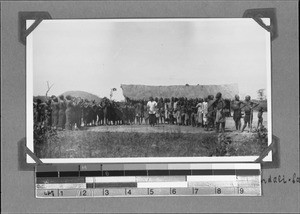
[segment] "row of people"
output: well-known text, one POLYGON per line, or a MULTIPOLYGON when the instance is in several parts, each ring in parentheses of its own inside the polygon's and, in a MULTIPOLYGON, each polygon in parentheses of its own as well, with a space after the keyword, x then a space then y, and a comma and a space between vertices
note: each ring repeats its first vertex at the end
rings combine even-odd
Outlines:
MULTIPOLYGON (((147 104, 147 110, 150 116, 150 125, 153 126, 160 123, 159 122, 160 117, 162 124, 166 122, 171 124, 199 126, 199 125, 206 128, 206 130, 210 130, 215 129, 218 133, 221 127, 222 132, 226 131, 225 130, 227 105, 220 92, 215 95, 217 96, 209 95, 206 99, 191 100, 191 102, 181 101, 183 100, 174 99, 174 102, 165 102, 164 105, 161 105, 154 100, 151 96, 147 104)), ((240 101, 239 97, 240 96, 236 95, 230 106, 233 111, 233 119, 237 130, 244 131, 247 125, 250 129, 252 127, 253 117, 253 109, 257 107, 259 104, 252 101, 250 96, 246 96, 244 101, 240 101), (244 124, 241 130, 241 118, 244 113, 244 124)), ((261 105, 258 109, 258 121, 257 128, 262 127, 263 118, 262 116, 263 112, 263 108, 261 105)))
MULTIPOLYGON (((95 125, 103 125, 108 124, 107 120, 114 120, 113 123, 122 124, 149 124, 153 126, 157 124, 172 124, 202 127, 206 130, 216 129, 217 132, 225 130, 226 112, 230 111, 230 107, 233 111, 233 117, 235 124, 237 130, 241 130, 241 118, 244 113, 244 123, 242 131, 247 127, 251 126, 253 119, 253 110, 258 104, 251 101, 250 96, 246 96, 245 101, 240 101, 239 97, 237 94, 229 108, 219 91, 216 96, 210 95, 204 99, 200 98, 194 99, 181 98, 161 99, 150 97, 148 103, 144 100, 116 104, 105 97, 100 104, 93 101, 84 100, 80 98, 74 98, 67 95, 65 99, 63 95, 58 97, 53 96, 45 102, 41 102, 41 100, 35 100, 34 104, 35 122, 43 122, 61 130, 65 129, 70 130, 76 127, 86 126, 90 124, 95 125)), ((262 118, 263 108, 261 107, 258 114, 258 126, 262 125, 262 118)))
POLYGON ((94 108, 96 105, 96 103, 81 99, 82 98, 75 98, 68 95, 65 98, 63 94, 58 97, 52 96, 45 102, 43 102, 39 99, 34 100, 34 104, 33 108, 34 112, 34 123, 43 123, 44 125, 51 126, 59 130, 71 130, 75 125, 78 129, 83 125, 82 122, 87 122, 92 119, 89 118, 88 110, 94 108))

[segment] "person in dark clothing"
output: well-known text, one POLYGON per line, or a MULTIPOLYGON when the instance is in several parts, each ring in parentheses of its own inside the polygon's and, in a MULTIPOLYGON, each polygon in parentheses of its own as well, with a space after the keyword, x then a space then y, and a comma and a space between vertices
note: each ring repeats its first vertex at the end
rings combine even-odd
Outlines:
POLYGON ((36 122, 41 122, 42 118, 41 106, 40 106, 42 102, 41 99, 36 99, 35 107, 36 111, 36 115, 35 119, 36 117, 36 122))
POLYGON ((241 128, 241 119, 242 115, 241 108, 242 101, 241 103, 240 99, 238 95, 235 95, 235 99, 232 103, 233 115, 233 119, 235 123, 236 130, 240 130, 241 128))
POLYGON ((47 120, 46 122, 47 114, 47 104, 44 102, 41 101, 43 100, 37 99, 37 122, 41 123, 39 124, 47 125, 47 120))
POLYGON ((46 101, 45 102, 45 123, 44 123, 47 127, 51 127, 52 125, 52 110, 51 108, 52 98, 51 98, 46 101))
POLYGON ((144 112, 144 101, 142 100, 140 101, 141 109, 141 113, 140 120, 141 124, 143 124, 144 112))
POLYGON ((257 129, 258 129, 263 126, 263 117, 262 117, 264 110, 263 112, 263 107, 261 106, 260 105, 258 109, 258 113, 257 117, 258 115, 258 120, 257 129))
POLYGON ((82 112, 82 108, 83 100, 80 98, 79 98, 75 100, 74 105, 74 118, 75 118, 74 122, 76 125, 77 129, 80 129, 81 127, 82 112))
POLYGON ((71 96, 69 95, 67 95, 66 98, 66 109, 65 113, 66 117, 65 129, 68 130, 72 130, 74 123, 74 104, 71 96))
POLYGON ((136 102, 135 109, 135 113, 136 123, 140 125, 141 124, 142 116, 141 118, 142 114, 142 105, 139 101, 137 104, 136 102))
POLYGON ((208 105, 207 109, 208 107, 207 114, 207 127, 206 131, 211 130, 214 128, 215 117, 214 104, 214 97, 213 95, 209 95, 208 98, 208 105))
POLYGON ((55 95, 52 99, 51 104, 51 109, 52 113, 51 111, 52 126, 55 130, 56 129, 58 124, 59 106, 58 99, 55 95))
POLYGON ((146 100, 143 100, 143 106, 144 112, 143 113, 146 126, 148 123, 149 125, 149 113, 146 100))
POLYGON ((221 132, 224 133, 225 131, 225 121, 226 121, 224 109, 226 104, 225 103, 224 98, 223 100, 222 95, 219 91, 216 96, 215 104, 216 108, 216 117, 215 121, 216 125, 216 131, 218 134, 220 125, 221 125, 221 132))
POLYGON ((255 106, 254 104, 258 105, 257 104, 251 101, 251 97, 248 94, 245 98, 244 104, 244 108, 243 106, 245 116, 244 117, 244 124, 242 129, 242 133, 243 132, 247 125, 248 125, 248 126, 251 132, 252 126, 251 120, 253 117, 253 109, 255 106))
POLYGON ((160 98, 158 104, 159 120, 161 123, 162 124, 166 123, 165 122, 165 107, 163 98, 160 98))
POLYGON ((61 130, 65 129, 65 125, 66 117, 65 113, 66 109, 66 105, 65 100, 63 95, 60 95, 59 98, 58 102, 59 104, 58 121, 58 125, 57 125, 59 130, 61 130))

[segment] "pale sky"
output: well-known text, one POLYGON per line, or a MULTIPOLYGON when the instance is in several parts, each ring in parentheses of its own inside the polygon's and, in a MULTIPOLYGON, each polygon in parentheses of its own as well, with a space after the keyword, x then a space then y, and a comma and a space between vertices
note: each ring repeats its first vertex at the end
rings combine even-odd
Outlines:
POLYGON ((47 82, 54 84, 48 95, 58 95, 66 91, 77 90, 89 92, 102 97, 109 97, 111 88, 117 88, 112 99, 119 100, 124 99, 120 85, 125 84, 166 85, 201 85, 238 83, 241 97, 247 94, 254 98, 258 97, 256 91, 262 88, 267 89, 267 68, 270 63, 268 56, 269 33, 252 19, 241 19, 140 19, 124 20, 119 19, 111 20, 106 19, 98 20, 45 20, 31 33, 32 41, 33 95, 45 95, 47 88, 47 82))

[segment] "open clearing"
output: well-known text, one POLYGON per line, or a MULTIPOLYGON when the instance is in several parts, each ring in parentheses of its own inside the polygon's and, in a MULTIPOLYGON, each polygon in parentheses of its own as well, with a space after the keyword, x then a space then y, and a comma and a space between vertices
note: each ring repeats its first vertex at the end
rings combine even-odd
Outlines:
MULTIPOLYGON (((56 138, 50 139, 43 144, 35 146, 35 150, 39 158, 101 158, 136 157, 195 157, 220 156, 225 154, 218 151, 219 145, 218 139, 219 135, 213 131, 206 131, 202 128, 198 127, 162 124, 152 127, 144 124, 142 125, 113 125, 88 127, 83 130, 71 131, 58 131, 56 138)), ((226 128, 225 137, 230 140, 226 146, 226 156, 238 156, 259 155, 267 147, 267 143, 266 139, 260 139, 257 133, 248 132, 248 128, 242 133, 239 131, 235 131, 234 123, 231 117, 226 120, 226 128)), ((254 117, 253 127, 256 127, 258 117, 254 117)), ((266 114, 264 114, 264 126, 267 126, 266 114)))

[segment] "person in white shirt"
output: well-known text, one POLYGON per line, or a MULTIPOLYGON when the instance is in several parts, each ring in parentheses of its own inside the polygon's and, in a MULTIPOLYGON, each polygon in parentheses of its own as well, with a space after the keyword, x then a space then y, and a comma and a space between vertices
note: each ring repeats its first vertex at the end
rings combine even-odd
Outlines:
POLYGON ((203 100, 204 99, 200 98, 199 102, 196 106, 197 110, 198 109, 197 113, 198 119, 197 117, 198 124, 196 125, 200 126, 200 124, 203 128, 203 100))
POLYGON ((204 128, 205 127, 207 127, 207 119, 208 107, 207 98, 205 98, 202 104, 203 119, 204 128))
POLYGON ((158 102, 154 101, 153 97, 150 97, 148 102, 147 105, 147 109, 149 113, 149 124, 152 126, 154 126, 156 122, 156 114, 155 116, 156 112, 157 103, 158 102))

